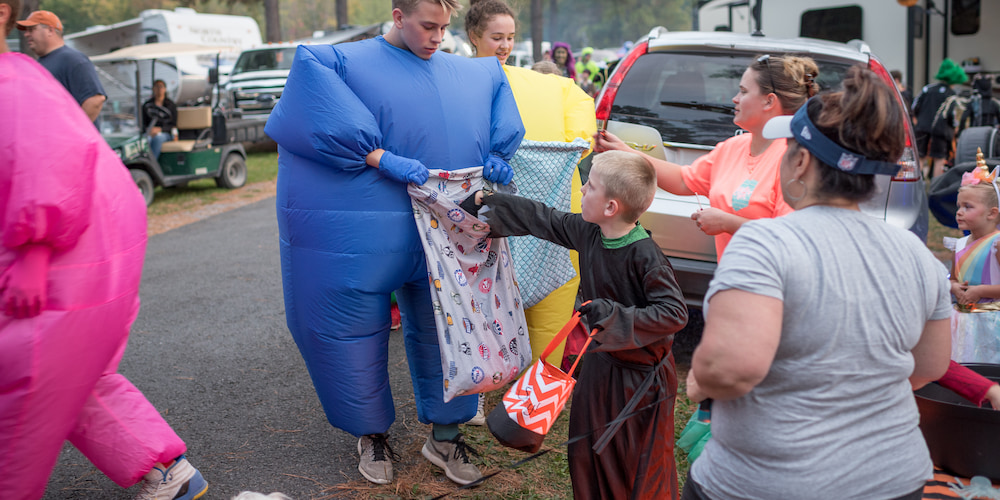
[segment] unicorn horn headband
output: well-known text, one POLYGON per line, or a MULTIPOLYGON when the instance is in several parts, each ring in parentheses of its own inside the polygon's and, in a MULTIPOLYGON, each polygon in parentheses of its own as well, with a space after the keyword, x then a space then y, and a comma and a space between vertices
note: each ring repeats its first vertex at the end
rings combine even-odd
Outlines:
POLYGON ((990 172, 982 153, 981 148, 977 148, 977 166, 970 172, 965 172, 962 176, 961 186, 974 185, 982 183, 990 183, 998 197, 998 201, 1000 201, 1000 189, 997 184, 998 171, 999 167, 990 172))

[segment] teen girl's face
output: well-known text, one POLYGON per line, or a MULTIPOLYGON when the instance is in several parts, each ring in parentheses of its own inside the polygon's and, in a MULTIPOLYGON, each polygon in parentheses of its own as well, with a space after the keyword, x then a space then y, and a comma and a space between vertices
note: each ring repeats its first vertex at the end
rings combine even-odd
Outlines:
POLYGON ((992 231, 996 225, 997 217, 990 218, 992 211, 983 198, 985 197, 982 189, 960 189, 958 193, 957 200, 958 211, 956 213, 956 221, 959 229, 966 230, 980 234, 986 234, 992 231))
POLYGON ((591 172, 587 183, 581 188, 582 198, 582 217, 585 221, 593 223, 599 223, 604 220, 604 211, 609 201, 600 174, 596 172, 591 172))
POLYGON ((443 40, 444 34, 450 23, 451 12, 436 2, 423 1, 418 3, 415 9, 408 14, 404 13, 399 9, 393 10, 393 17, 394 27, 399 30, 404 43, 409 50, 422 59, 429 59, 437 50, 443 40))
POLYGON ((474 35, 471 42, 476 48, 476 53, 477 57, 485 57, 496 56, 502 65, 506 63, 514 44, 515 32, 515 22, 513 18, 507 15, 495 15, 487 24, 483 31, 482 36, 477 38, 474 35))
POLYGON ((769 118, 764 112, 764 107, 767 103, 768 96, 757 83, 757 71, 747 68, 743 74, 740 81, 738 93, 731 99, 735 106, 734 124, 746 130, 760 130, 769 118))

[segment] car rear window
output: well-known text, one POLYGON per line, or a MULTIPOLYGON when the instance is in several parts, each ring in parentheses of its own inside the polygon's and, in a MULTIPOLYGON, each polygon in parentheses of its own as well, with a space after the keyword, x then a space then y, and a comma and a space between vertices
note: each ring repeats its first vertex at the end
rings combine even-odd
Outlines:
POLYGON ((286 47, 286 48, 262 50, 244 52, 239 58, 235 65, 231 74, 234 75, 245 72, 279 70, 289 70, 293 61, 297 47, 286 47))
MULTIPOLYGON (((736 134, 739 129, 732 121, 734 110, 732 99, 739 89, 739 81, 755 54, 741 53, 726 54, 706 53, 651 52, 637 59, 627 74, 618 91, 611 112, 611 120, 640 124, 656 128, 665 142, 712 146, 736 134)), ((837 88, 850 64, 838 61, 834 62, 817 60, 820 70, 819 83, 822 91, 837 88)))

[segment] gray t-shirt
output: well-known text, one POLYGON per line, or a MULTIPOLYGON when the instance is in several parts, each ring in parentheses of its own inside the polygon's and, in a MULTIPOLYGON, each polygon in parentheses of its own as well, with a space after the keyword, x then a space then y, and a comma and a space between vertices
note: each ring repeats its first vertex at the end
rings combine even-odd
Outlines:
POLYGON ((713 403, 712 438, 692 468, 692 476, 712 498, 808 499, 889 499, 916 491, 932 474, 932 465, 918 424, 919 416, 908 380, 915 366, 910 350, 916 345, 928 320, 950 317, 950 293, 944 268, 915 235, 857 211, 815 206, 779 218, 751 221, 742 226, 727 247, 705 299, 706 306, 715 293, 734 288, 784 301, 781 340, 767 377, 749 393, 737 399, 713 403))

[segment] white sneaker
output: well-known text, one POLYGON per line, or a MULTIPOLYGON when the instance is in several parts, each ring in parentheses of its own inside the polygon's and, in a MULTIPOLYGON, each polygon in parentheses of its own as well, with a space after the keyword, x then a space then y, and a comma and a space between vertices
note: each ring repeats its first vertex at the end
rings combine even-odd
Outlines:
POLYGON ((482 426, 486 424, 486 418, 484 408, 484 402, 485 398, 484 394, 481 393, 479 394, 477 411, 476 415, 466 422, 466 425, 482 426))
POLYGON ((176 459, 174 464, 169 467, 155 467, 144 476, 142 488, 134 500, 195 500, 202 497, 208 489, 208 484, 203 478, 200 472, 188 463, 186 456, 182 455, 176 459))

